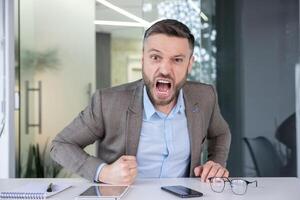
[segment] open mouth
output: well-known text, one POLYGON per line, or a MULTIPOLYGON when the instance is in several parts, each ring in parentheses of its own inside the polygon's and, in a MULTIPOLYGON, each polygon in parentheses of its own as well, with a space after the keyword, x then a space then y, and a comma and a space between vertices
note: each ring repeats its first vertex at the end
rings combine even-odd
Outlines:
POLYGON ((169 96, 171 88, 172 88, 172 84, 171 81, 164 79, 159 79, 157 80, 155 85, 157 94, 159 98, 164 98, 169 96))

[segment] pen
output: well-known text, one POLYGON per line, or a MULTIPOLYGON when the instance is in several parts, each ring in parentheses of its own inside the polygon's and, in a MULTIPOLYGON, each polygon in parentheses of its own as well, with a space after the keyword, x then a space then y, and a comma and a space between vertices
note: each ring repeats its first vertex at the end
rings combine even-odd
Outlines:
POLYGON ((50 183, 47 188, 47 192, 52 192, 53 191, 52 186, 53 188, 53 184, 51 183, 50 183))

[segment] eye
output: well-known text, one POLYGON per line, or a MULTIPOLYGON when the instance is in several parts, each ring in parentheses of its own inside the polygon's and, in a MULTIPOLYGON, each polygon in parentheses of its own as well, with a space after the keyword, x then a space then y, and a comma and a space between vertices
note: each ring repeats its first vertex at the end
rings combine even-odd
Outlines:
POLYGON ((155 55, 150 55, 150 58, 155 61, 156 61, 160 60, 160 56, 153 54, 155 55))
POLYGON ((183 59, 181 58, 176 58, 174 59, 175 63, 182 63, 183 61, 183 59))

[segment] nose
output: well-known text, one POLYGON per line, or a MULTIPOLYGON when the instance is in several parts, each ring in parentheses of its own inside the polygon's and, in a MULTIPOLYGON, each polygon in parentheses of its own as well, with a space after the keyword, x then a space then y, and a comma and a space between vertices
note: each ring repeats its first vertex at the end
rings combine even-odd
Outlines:
POLYGON ((161 61, 159 68, 160 73, 164 75, 169 75, 171 72, 172 66, 170 62, 166 60, 162 62, 161 61))

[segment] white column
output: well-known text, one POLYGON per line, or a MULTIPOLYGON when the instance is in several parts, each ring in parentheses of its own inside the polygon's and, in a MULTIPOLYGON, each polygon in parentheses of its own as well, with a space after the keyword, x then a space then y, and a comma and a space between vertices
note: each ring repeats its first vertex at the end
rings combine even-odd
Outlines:
POLYGON ((300 64, 297 64, 296 67, 295 72, 296 70, 295 77, 296 83, 295 87, 296 99, 296 129, 297 135, 296 135, 297 157, 297 176, 300 177, 300 64))
MULTIPOLYGON (((0 0, 0 13, 4 13, 4 15, 0 15, 0 69, 1 73, 0 80, 1 94, 0 98, 1 104, 0 110, 1 114, 1 119, 4 115, 4 127, 3 132, 0 138, 0 153, 1 157, 0 168, 0 178, 8 178, 15 177, 15 147, 14 118, 14 86, 15 82, 14 71, 14 28, 14 20, 13 16, 14 8, 14 1, 10 0, 0 0)), ((0 119, 0 125, 2 120, 0 119)))

